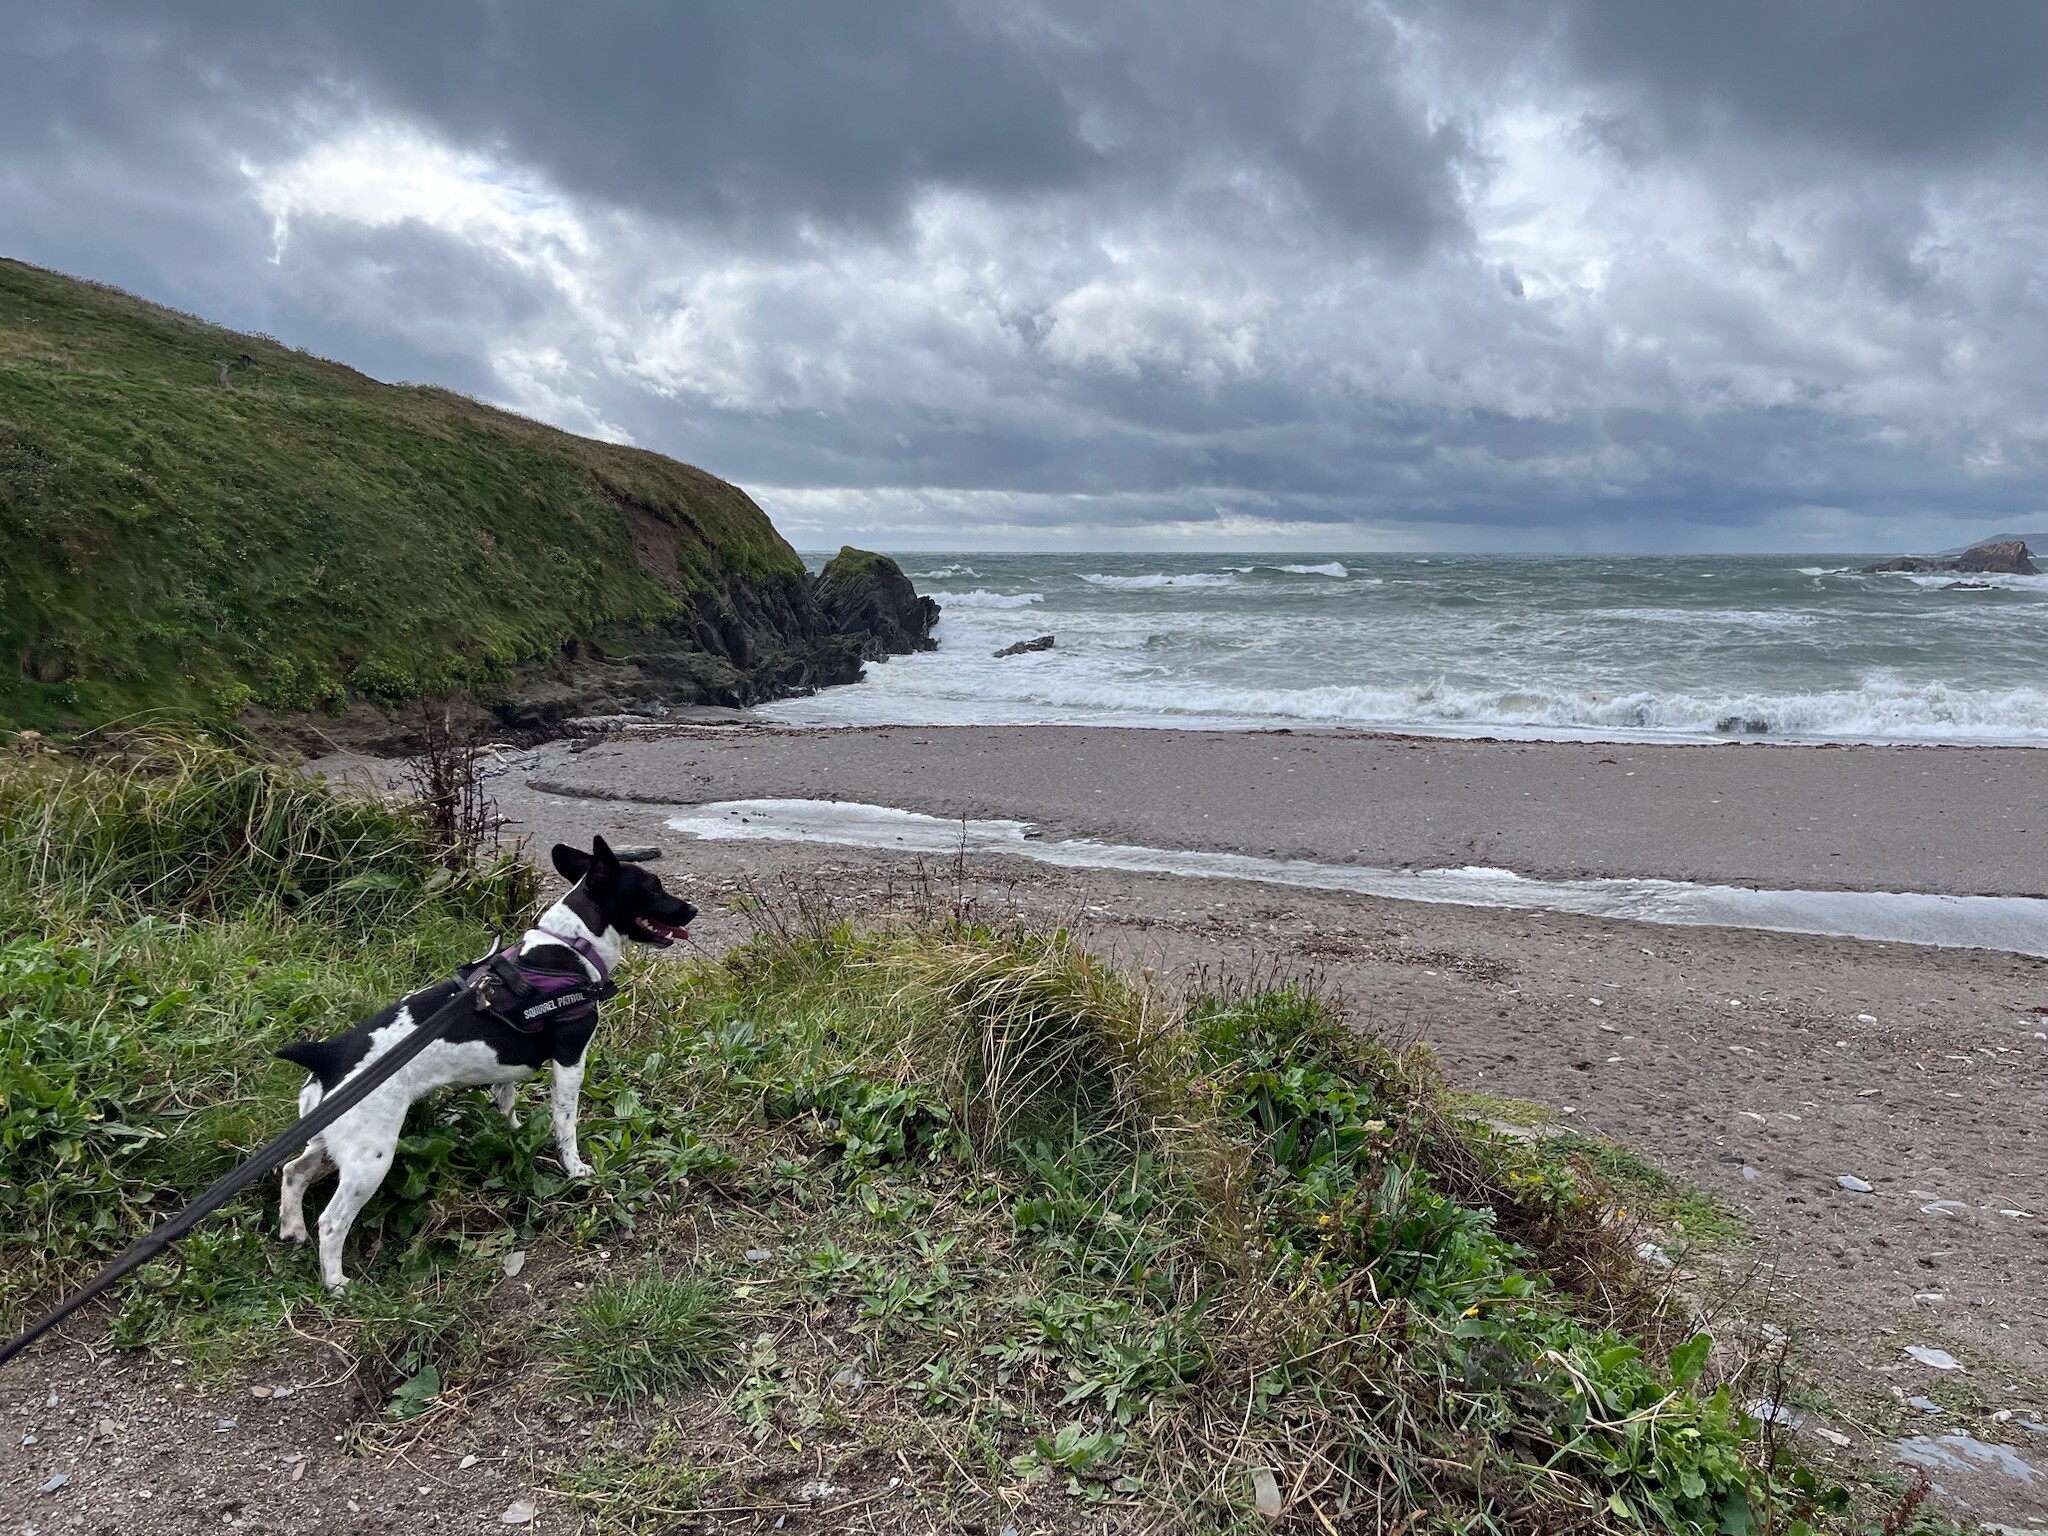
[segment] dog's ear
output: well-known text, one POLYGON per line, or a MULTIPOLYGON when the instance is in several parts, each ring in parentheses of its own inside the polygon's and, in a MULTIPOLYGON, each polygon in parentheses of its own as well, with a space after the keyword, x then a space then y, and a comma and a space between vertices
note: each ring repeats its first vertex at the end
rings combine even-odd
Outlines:
POLYGON ((555 869, 562 877, 573 884, 581 880, 592 864, 592 854, 567 844, 555 844, 551 852, 551 859, 555 869))
POLYGON ((594 837, 590 861, 591 881, 593 885, 604 885, 616 880, 620 871, 620 863, 616 855, 604 838, 600 835, 594 837))

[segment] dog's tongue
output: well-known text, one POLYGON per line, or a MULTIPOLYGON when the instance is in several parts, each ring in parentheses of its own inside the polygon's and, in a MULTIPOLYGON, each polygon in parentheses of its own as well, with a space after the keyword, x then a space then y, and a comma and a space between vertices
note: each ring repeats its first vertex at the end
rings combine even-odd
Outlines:
POLYGON ((687 926, 675 926, 643 918, 643 925, 658 935, 671 939, 686 940, 690 937, 687 926))

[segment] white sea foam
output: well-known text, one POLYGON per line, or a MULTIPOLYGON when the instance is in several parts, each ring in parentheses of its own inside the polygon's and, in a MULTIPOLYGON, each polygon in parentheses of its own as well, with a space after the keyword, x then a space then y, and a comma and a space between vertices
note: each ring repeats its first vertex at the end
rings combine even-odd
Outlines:
POLYGON ((1079 580, 1092 585, 1113 590, 1146 590, 1176 587, 1226 587, 1234 584, 1234 577, 1228 573, 1155 573, 1133 576, 1098 574, 1080 574, 1079 580))
POLYGON ((1004 610, 1015 609, 1043 603, 1044 595, 1034 592, 1003 594, 981 588, 965 592, 949 592, 935 589, 929 594, 945 608, 978 608, 1004 610))
POLYGON ((1314 565, 1296 564, 1283 564, 1274 568, 1280 571, 1293 574, 1326 576, 1338 579, 1346 579, 1350 573, 1342 563, 1333 561, 1325 564, 1314 565))
POLYGON ((1684 608, 1626 607, 1594 610, 1595 616, 1694 627, 1733 626, 1772 629, 1788 629, 1812 627, 1820 622, 1818 616, 1794 610, 1756 610, 1684 608))
POLYGON ((1008 854, 1054 865, 1260 882, 1438 904, 1531 909, 1686 926, 1723 926, 1957 947, 1987 948, 2048 957, 2048 899, 1956 896, 1914 893, 1765 890, 1654 879, 1542 880, 1500 869, 1472 866, 1414 871, 1097 842, 1033 838, 1031 824, 1009 820, 951 820, 883 806, 793 798, 707 803, 683 810, 665 823, 673 830, 703 839, 823 842, 953 857, 959 852, 1008 854))
POLYGON ((1884 572, 1872 574, 1896 577, 1916 587, 1925 589, 1944 590, 1961 585, 1968 588, 1983 587, 2022 592, 2048 592, 2048 575, 2025 576, 2016 574, 1960 572, 1912 573, 1884 572))
POLYGON ((950 564, 930 570, 911 573, 916 579, 949 579, 961 577, 978 577, 980 573, 967 564, 950 564))
POLYGON ((1441 682, 1392 686, 1330 684, 1292 689, 1207 686, 1185 677, 1129 678, 1081 670, 954 674, 961 687, 949 689, 923 656, 872 672, 864 688, 769 707, 772 714, 800 723, 946 720, 1077 720, 1263 725, 1278 721, 1475 734, 1528 735, 1620 739, 1725 739, 1729 737, 1850 741, 1884 740, 2048 744, 2048 691, 2026 687, 1996 690, 1872 681, 1861 689, 1811 693, 1639 691, 1612 693, 1572 689, 1482 687, 1441 682))

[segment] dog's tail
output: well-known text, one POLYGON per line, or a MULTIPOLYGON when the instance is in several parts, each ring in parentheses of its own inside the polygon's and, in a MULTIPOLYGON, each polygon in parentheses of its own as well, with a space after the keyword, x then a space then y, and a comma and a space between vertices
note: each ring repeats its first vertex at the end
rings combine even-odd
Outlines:
POLYGON ((307 1041, 288 1045, 275 1052, 276 1056, 300 1066, 318 1079, 324 1089, 331 1089, 338 1074, 338 1054, 332 1041, 307 1041))

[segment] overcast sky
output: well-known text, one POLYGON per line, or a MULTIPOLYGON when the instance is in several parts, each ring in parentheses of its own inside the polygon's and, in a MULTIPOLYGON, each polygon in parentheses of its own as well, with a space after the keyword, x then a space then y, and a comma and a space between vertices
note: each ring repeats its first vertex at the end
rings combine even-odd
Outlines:
POLYGON ((689 0, 339 0, 326 4, 0 0, 0 250, 314 349, 387 379, 440 382, 572 428, 671 452, 745 485, 801 548, 852 540, 893 548, 1889 549, 2048 525, 2048 3, 1904 0, 1362 0, 689 0))

